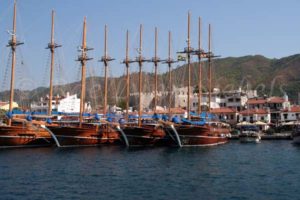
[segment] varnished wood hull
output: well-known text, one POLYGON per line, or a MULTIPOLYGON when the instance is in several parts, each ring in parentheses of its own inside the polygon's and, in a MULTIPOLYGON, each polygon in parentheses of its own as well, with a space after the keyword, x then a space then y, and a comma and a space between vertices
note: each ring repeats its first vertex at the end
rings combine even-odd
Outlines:
POLYGON ((49 126, 48 129, 54 134, 58 141, 60 145, 60 146, 64 147, 87 146, 95 146, 113 144, 120 144, 122 143, 119 132, 110 127, 101 128, 96 126, 92 127, 61 127, 49 126))
MULTIPOLYGON (((175 128, 178 134, 182 146, 210 146, 222 144, 226 143, 228 141, 227 137, 216 129, 212 129, 211 127, 207 126, 199 126, 183 125, 179 125, 175 127, 175 128)), ((166 144, 174 146, 178 146, 179 145, 175 138, 174 131, 170 128, 168 126, 166 131, 169 133, 168 139, 165 140, 166 144)))
POLYGON ((154 146, 160 142, 165 136, 166 135, 162 127, 153 125, 144 125, 140 127, 136 126, 123 127, 123 131, 125 134, 127 138, 129 145, 129 147, 137 147, 150 146, 154 146))
POLYGON ((49 132, 44 129, 40 127, 34 126, 30 124, 25 125, 4 126, 0 126, 0 148, 4 148, 23 147, 35 147, 50 146, 54 144, 53 140, 49 132))

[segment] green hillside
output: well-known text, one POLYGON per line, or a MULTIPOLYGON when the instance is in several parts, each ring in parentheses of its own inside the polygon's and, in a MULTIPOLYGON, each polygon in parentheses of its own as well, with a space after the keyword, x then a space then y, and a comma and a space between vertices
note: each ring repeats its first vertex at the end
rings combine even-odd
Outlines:
MULTIPOLYGON (((269 96, 276 95, 282 96, 285 91, 295 103, 298 99, 298 93, 300 90, 300 54, 290 56, 279 59, 270 59, 260 55, 237 57, 231 57, 215 59, 213 62, 212 73, 213 71, 213 86, 223 90, 236 89, 239 87, 253 89, 257 89, 260 94, 265 94, 269 96)), ((103 97, 103 78, 99 77, 89 77, 87 80, 87 100, 92 102, 93 105, 101 105, 103 97)), ((125 94, 125 76, 109 79, 109 102, 112 104, 119 104, 125 94)), ((24 91, 16 90, 15 100, 25 106, 30 102, 38 99, 42 96, 46 96, 49 90, 48 88, 40 87, 30 91, 24 91)), ((187 78, 188 74, 186 65, 182 65, 172 70, 173 80, 173 84, 179 87, 187 85, 187 78)), ((66 95, 66 91, 72 94, 76 93, 80 96, 80 81, 68 84, 54 87, 54 94, 66 95)), ((143 91, 148 92, 153 90, 152 82, 154 78, 152 73, 144 73, 143 78, 144 86, 143 91)), ((167 90, 168 84, 167 73, 159 75, 159 90, 167 90)), ((138 92, 138 74, 134 72, 131 76, 131 92, 138 92)), ((192 64, 192 85, 197 85, 198 79, 198 62, 192 64)), ((207 89, 206 85, 207 81, 207 64, 204 60, 202 64, 203 68, 203 89, 207 89)), ((1 100, 8 100, 10 92, 6 91, 0 93, 1 100)))

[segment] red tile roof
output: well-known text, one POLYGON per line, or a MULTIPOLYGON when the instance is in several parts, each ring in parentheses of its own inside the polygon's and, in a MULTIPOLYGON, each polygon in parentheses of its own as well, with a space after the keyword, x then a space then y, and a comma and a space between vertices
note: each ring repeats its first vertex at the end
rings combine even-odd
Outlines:
POLYGON ((298 106, 294 105, 293 107, 292 105, 290 109, 286 109, 282 111, 284 112, 296 112, 294 113, 299 112, 300 112, 300 106, 298 106))
POLYGON ((220 107, 222 108, 215 108, 211 110, 211 113, 217 113, 215 114, 220 113, 237 113, 236 109, 229 108, 225 107, 220 107))
POLYGON ((268 103, 281 103, 285 102, 284 98, 280 97, 271 97, 268 99, 268 103))
POLYGON ((259 99, 255 98, 253 99, 249 99, 247 102, 247 104, 263 104, 267 103, 267 99, 259 99))
POLYGON ((281 103, 285 102, 284 98, 280 97, 271 97, 267 99, 265 98, 257 98, 249 99, 247 102, 247 104, 258 104, 273 103, 281 103))
POLYGON ((240 114, 245 115, 262 114, 260 115, 267 114, 268 114, 268 111, 264 109, 251 109, 249 110, 244 110, 240 112, 240 114))

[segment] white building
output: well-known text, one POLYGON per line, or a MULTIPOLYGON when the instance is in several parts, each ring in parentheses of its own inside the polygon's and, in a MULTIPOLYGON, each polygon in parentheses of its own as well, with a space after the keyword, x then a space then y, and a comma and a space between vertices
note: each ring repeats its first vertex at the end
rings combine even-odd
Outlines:
POLYGON ((281 111, 280 116, 280 121, 283 122, 297 121, 300 120, 300 106, 292 105, 294 106, 289 106, 289 107, 281 111))
MULTIPOLYGON (((68 91, 66 97, 61 96, 57 95, 57 96, 53 98, 52 103, 52 110, 54 111, 68 113, 79 113, 80 111, 80 98, 77 98, 77 94, 71 95, 70 95, 68 91)), ((41 98, 39 102, 35 102, 31 104, 31 111, 39 112, 43 113, 47 113, 48 109, 49 102, 49 98, 48 96, 45 98, 41 98)), ((90 103, 85 103, 85 112, 91 112, 92 109, 90 103)))
MULTIPOLYGON (((219 108, 226 107, 235 109, 239 111, 245 107, 248 98, 253 98, 258 96, 256 90, 243 90, 240 88, 237 90, 225 91, 221 91, 217 88, 215 88, 211 94, 211 103, 210 107, 214 109, 219 108)), ((171 107, 175 107, 186 108, 187 104, 187 99, 188 87, 177 88, 173 86, 172 97, 172 103, 171 107)), ((142 93, 142 107, 145 109, 149 108, 151 109, 153 105, 154 93, 153 92, 149 93, 142 93)), ((168 107, 168 91, 164 92, 157 92, 158 102, 158 106, 168 107)), ((198 94, 193 92, 193 87, 191 87, 190 92, 190 106, 191 110, 198 110, 198 94)), ((138 93, 131 93, 131 99, 130 104, 131 106, 138 105, 138 93)), ((201 106, 203 107, 208 107, 208 93, 202 93, 201 106)))

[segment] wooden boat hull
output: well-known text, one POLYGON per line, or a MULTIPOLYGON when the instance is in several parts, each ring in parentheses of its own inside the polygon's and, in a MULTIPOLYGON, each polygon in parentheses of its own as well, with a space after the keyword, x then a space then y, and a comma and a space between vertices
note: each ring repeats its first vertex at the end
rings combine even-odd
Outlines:
POLYGON ((141 127, 135 126, 129 126, 123 127, 123 131, 125 134, 127 138, 129 145, 129 147, 137 147, 150 146, 154 146, 158 144, 165 136, 165 132, 161 126, 151 125, 142 125, 141 127))
POLYGON ((31 124, 27 124, 25 125, 1 126, 0 127, 0 148, 27 147, 37 147, 50 146, 54 144, 53 139, 48 131, 41 127, 35 126, 31 124))
POLYGON ((121 144, 121 140, 119 132, 108 126, 102 127, 95 126, 89 127, 79 127, 51 126, 46 127, 50 130, 57 139, 61 147, 65 147, 88 146, 96 146, 108 144, 121 144))
MULTIPOLYGON (((202 126, 182 125, 177 125, 179 126, 175 126, 175 128, 177 132, 180 139, 181 145, 186 147, 191 146, 210 146, 222 144, 223 144, 229 141, 228 140, 225 133, 223 133, 217 129, 212 129, 211 127, 207 126, 202 126)), ((168 145, 174 145, 178 146, 179 145, 176 140, 174 135, 174 131, 171 128, 167 127, 167 132, 169 133, 168 140, 166 140, 168 145), (173 137, 172 135, 173 132, 173 137)))

